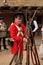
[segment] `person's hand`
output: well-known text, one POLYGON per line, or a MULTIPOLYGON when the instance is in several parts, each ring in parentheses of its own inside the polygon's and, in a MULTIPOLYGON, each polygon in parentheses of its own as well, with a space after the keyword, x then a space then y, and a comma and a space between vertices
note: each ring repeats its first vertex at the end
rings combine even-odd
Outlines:
POLYGON ((32 32, 34 32, 33 30, 32 32))
POLYGON ((30 35, 31 34, 26 33, 28 34, 25 34, 25 38, 29 39, 30 35))
POLYGON ((4 27, 3 29, 2 27, 2 31, 5 31, 4 27))
POLYGON ((0 27, 2 25, 0 22, 0 27))
POLYGON ((43 31, 43 28, 41 28, 41 31, 43 31))
POLYGON ((23 38, 23 41, 27 43, 28 42, 27 38, 23 38))

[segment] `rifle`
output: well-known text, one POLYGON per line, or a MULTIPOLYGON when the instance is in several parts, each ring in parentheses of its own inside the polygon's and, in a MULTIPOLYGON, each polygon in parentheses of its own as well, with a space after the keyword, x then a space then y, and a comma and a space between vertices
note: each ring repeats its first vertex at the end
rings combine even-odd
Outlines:
MULTIPOLYGON (((29 26, 27 22, 27 25, 27 27, 29 31, 31 38, 30 37, 30 41, 32 37, 33 45, 31 42, 31 46, 28 42, 27 47, 27 65, 30 65, 30 58, 29 60, 30 56, 30 48, 31 50, 31 57, 33 64, 40 65, 39 57, 38 56, 37 49, 35 43, 35 41, 33 35, 31 26, 31 22, 32 22, 34 17, 36 13, 39 8, 37 8, 34 13, 32 19, 32 21, 29 21, 29 26), (34 64, 33 56, 34 56, 35 62, 34 64), (34 47, 34 48, 33 49, 33 47, 34 47)), ((27 10, 26 12, 26 16, 25 14, 26 22, 27 20, 27 10)))
POLYGON ((15 57, 18 50, 19 49, 24 37, 26 33, 27 32, 25 32, 22 38, 22 39, 19 44, 14 55, 13 56, 9 64, 10 65, 11 65, 15 57))

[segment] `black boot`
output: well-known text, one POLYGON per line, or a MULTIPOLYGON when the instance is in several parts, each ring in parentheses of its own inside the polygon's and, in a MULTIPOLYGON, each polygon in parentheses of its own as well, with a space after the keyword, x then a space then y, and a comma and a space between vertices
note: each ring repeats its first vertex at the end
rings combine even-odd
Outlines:
POLYGON ((5 38, 3 38, 3 46, 5 50, 8 50, 8 48, 6 48, 5 38))

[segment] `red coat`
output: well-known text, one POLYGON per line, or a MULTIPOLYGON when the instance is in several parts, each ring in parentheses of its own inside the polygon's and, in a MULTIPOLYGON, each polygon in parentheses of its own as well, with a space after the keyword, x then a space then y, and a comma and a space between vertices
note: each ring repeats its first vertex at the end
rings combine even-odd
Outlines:
MULTIPOLYGON (((17 48, 19 44, 22 39, 22 35, 17 36, 18 32, 18 30, 16 26, 15 27, 16 23, 14 23, 14 24, 10 26, 10 35, 13 40, 14 40, 14 44, 11 48, 11 52, 14 54, 15 53, 17 48)), ((26 28, 22 23, 21 26, 23 34, 25 33, 26 29, 26 28)), ((20 46, 20 51, 22 54, 23 51, 23 40, 20 46)))

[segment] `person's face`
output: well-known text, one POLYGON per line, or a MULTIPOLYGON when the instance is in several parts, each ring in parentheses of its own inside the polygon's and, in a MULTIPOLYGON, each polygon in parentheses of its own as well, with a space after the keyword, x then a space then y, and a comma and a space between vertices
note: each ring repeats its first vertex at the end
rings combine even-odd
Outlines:
POLYGON ((32 18, 29 18, 29 21, 32 21, 32 18))
POLYGON ((15 18, 15 23, 16 21, 17 25, 21 24, 22 20, 19 18, 15 18))
POLYGON ((2 21, 4 20, 0 20, 0 23, 4 22, 2 21))

